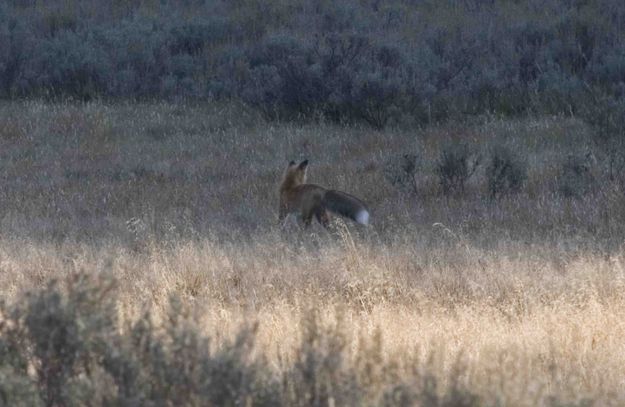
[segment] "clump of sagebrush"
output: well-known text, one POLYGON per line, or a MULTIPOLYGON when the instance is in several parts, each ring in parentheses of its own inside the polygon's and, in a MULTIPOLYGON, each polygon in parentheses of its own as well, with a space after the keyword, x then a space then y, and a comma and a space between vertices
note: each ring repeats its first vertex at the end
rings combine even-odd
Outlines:
POLYGON ((507 146, 497 145, 490 151, 490 160, 486 169, 486 174, 488 185, 488 190, 491 198, 495 198, 504 194, 514 192, 520 191, 527 177, 527 164, 512 152, 507 146))
POLYGON ((290 400, 288 404, 297 405, 331 405, 335 403, 339 405, 358 405, 363 402, 364 392, 357 380, 356 376, 344 359, 347 342, 345 335, 340 329, 340 322, 333 326, 323 327, 317 314, 314 310, 310 310, 309 315, 303 322, 303 329, 302 342, 296 354, 297 358, 294 364, 286 376, 287 392, 290 400))
POLYGON ((328 33, 316 37, 312 43, 304 43, 295 36, 281 35, 268 38, 256 48, 250 57, 250 85, 245 87, 243 97, 246 102, 260 110, 267 119, 283 119, 320 116, 333 121, 346 122, 362 120, 377 128, 383 128, 400 110, 399 106, 407 96, 405 84, 411 79, 401 67, 403 54, 399 50, 377 45, 364 35, 328 33))
POLYGON ((427 406, 456 405, 474 405, 478 398, 451 376, 452 387, 441 393, 433 376, 420 372, 401 376, 397 368, 383 363, 379 342, 364 347, 358 361, 348 361, 348 340, 340 317, 333 323, 324 323, 313 308, 302 322, 302 341, 295 351, 292 364, 283 366, 280 374, 263 356, 253 357, 256 325, 244 325, 234 339, 211 352, 210 338, 200 334, 200 329, 187 307, 173 298, 163 324, 156 324, 148 312, 135 322, 122 325, 115 310, 116 284, 112 279, 77 273, 62 283, 52 282, 42 290, 28 294, 15 304, 0 303, 0 400, 2 405, 23 406, 108 405, 134 406, 139 405, 300 406, 359 405, 373 399, 374 405, 397 406, 410 405, 418 401, 427 406))
POLYGON ((467 143, 448 143, 442 150, 438 161, 435 168, 442 189, 445 194, 454 191, 464 191, 466 182, 473 176, 480 164, 480 156, 467 143))
POLYGON ((384 169, 384 176, 391 184, 403 190, 407 190, 415 194, 417 193, 417 175, 422 166, 421 158, 416 154, 403 154, 403 155, 392 157, 387 163, 384 169))
POLYGON ((591 170, 591 156, 588 154, 584 155, 572 154, 567 156, 563 163, 562 162, 558 180, 558 191, 566 197, 579 197, 589 192, 592 188, 595 182, 595 178, 591 170))
POLYGON ((0 1, 0 98, 53 97, 89 100, 102 98, 196 100, 235 99, 249 103, 270 119, 294 119, 319 116, 342 122, 363 121, 377 128, 402 120, 430 123, 468 114, 493 113, 513 116, 530 111, 551 113, 575 111, 588 83, 607 94, 622 95, 620 72, 625 61, 625 55, 616 45, 623 36, 623 27, 611 16, 625 13, 623 1, 611 0, 572 6, 570 0, 553 0, 539 9, 529 2, 490 1, 488 7, 475 7, 474 2, 408 2, 404 0, 328 2, 251 0, 231 2, 211 0, 180 3, 172 0, 145 2, 90 2, 79 7, 67 7, 68 0, 48 0, 43 10, 38 2, 0 1))
POLYGON ((608 95, 604 95, 593 89, 591 89, 580 115, 593 129, 593 142, 597 149, 602 152, 605 158, 603 162, 605 165, 608 175, 609 181, 623 180, 623 174, 625 167, 625 101, 616 98, 608 95))
POLYGON ((65 290, 57 283, 50 283, 46 289, 30 294, 21 302, 12 306, 4 304, 0 307, 0 375, 11 379, 0 381, 0 394, 9 405, 81 405, 90 404, 139 405, 167 403, 174 405, 241 405, 251 401, 255 405, 273 406, 279 403, 279 386, 270 376, 263 360, 252 360, 250 356, 255 329, 243 328, 234 341, 212 354, 209 349, 209 339, 200 335, 199 331, 180 305, 173 301, 165 326, 156 327, 149 315, 126 328, 123 334, 116 316, 113 291, 115 283, 110 280, 79 275, 71 278, 65 290), (29 366, 34 366, 35 375, 29 374, 29 366))

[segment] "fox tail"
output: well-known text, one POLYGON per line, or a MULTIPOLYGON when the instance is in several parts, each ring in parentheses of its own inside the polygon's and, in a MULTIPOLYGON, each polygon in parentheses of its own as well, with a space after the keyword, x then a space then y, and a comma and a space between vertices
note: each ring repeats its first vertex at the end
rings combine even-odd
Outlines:
POLYGON ((322 201, 323 206, 329 211, 353 220, 358 223, 365 225, 369 225, 369 219, 370 215, 364 203, 356 197, 340 191, 332 190, 328 190, 325 194, 322 201))

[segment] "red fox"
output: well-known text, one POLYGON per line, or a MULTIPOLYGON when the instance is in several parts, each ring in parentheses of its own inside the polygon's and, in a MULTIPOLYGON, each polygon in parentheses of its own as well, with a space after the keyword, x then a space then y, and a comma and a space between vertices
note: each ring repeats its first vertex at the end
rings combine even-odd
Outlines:
POLYGON ((346 217, 364 225, 369 224, 369 212, 363 202, 357 198, 344 192, 333 190, 328 190, 320 186, 306 183, 308 159, 297 165, 292 160, 288 166, 280 187, 279 220, 283 225, 287 216, 292 213, 299 213, 306 228, 311 225, 313 215, 322 226, 328 227, 330 220, 330 212, 346 217))

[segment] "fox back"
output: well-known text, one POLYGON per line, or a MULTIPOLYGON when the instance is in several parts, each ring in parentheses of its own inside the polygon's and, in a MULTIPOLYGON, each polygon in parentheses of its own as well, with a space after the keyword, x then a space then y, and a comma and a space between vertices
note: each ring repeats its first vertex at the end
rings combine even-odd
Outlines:
POLYGON ((279 220, 283 222, 289 213, 299 213, 305 226, 309 226, 314 216, 323 226, 328 227, 330 220, 330 213, 337 214, 365 225, 369 224, 369 212, 363 202, 359 199, 342 191, 328 190, 320 186, 306 183, 308 159, 298 164, 291 161, 286 170, 280 188, 279 220))

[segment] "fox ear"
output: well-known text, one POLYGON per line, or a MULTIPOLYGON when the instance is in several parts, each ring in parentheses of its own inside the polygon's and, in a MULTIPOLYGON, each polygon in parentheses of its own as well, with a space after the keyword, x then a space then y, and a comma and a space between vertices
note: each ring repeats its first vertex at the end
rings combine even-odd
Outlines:
POLYGON ((302 161, 299 165, 299 169, 304 170, 307 168, 308 164, 308 160, 306 160, 302 161))
POLYGON ((295 165, 296 163, 295 162, 291 160, 288 165, 290 167, 295 165))

